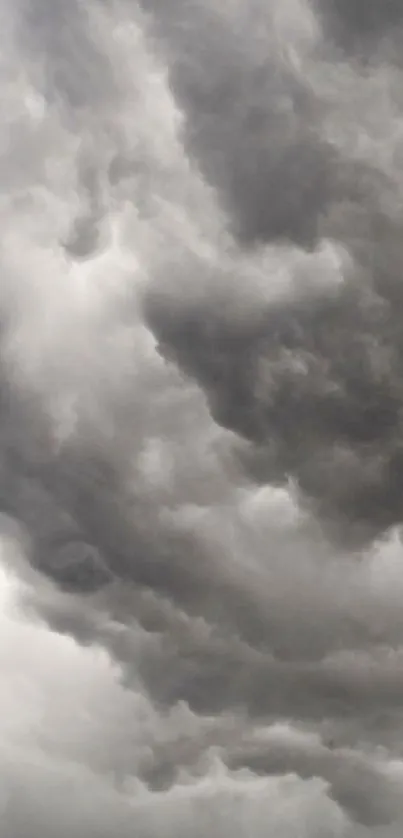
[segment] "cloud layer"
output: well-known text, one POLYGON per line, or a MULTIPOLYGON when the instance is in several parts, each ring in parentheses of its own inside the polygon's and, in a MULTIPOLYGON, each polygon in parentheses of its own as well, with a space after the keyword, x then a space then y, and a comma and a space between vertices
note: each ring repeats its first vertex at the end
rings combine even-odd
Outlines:
POLYGON ((0 497, 1 503, 0 758, 2 835, 8 838, 126 837, 310 836, 334 838, 395 838, 402 829, 402 515, 403 503, 401 283, 402 70, 399 55, 403 18, 399 4, 303 0, 229 2, 163 0, 103 2, 2 0, 0 207, 0 497))

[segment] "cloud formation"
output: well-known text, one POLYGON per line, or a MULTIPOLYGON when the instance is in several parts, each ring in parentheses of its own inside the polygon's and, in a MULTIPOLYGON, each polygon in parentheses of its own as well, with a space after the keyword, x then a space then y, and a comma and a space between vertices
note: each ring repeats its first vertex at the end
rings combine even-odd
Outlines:
MULTIPOLYGON (((222 193, 231 219, 243 214, 253 224, 253 212, 262 226, 246 237, 276 247, 314 247, 317 258, 325 246, 333 257, 333 281, 309 289, 302 264, 294 293, 266 302, 263 295, 259 305, 240 320, 228 311, 237 295, 236 276, 222 288, 220 303, 207 290, 201 299, 200 289, 184 303, 181 282, 163 278, 149 293, 145 307, 150 324, 160 340, 163 351, 197 379, 206 390, 215 419, 252 442, 252 449, 245 454, 256 479, 285 484, 292 479, 319 517, 330 523, 342 539, 370 540, 401 521, 400 382, 401 351, 400 342, 400 197, 396 164, 400 146, 393 82, 397 67, 378 70, 390 75, 389 140, 385 139, 384 161, 367 152, 379 142, 368 122, 371 110, 384 111, 385 87, 376 90, 378 71, 366 75, 326 53, 316 21, 300 48, 301 32, 281 46, 281 13, 263 16, 274 46, 267 57, 258 51, 262 34, 259 18, 246 19, 240 31, 236 3, 228 39, 217 38, 217 28, 229 21, 205 5, 199 11, 205 28, 172 26, 181 43, 175 45, 172 79, 186 113, 185 137, 211 183, 222 193), (351 95, 346 88, 347 79, 368 98, 362 107, 366 143, 349 136, 351 95), (201 67, 194 61, 194 75, 186 69, 194 57, 190 36, 198 40, 201 67), (243 67, 240 41, 247 31, 255 48, 247 53, 243 67), (226 170, 239 186, 237 194, 225 179, 226 170), (308 223, 312 234, 307 238, 303 231, 308 223), (232 85, 224 86, 228 74, 232 85)), ((174 39, 167 25, 161 38, 174 39)), ((238 229, 239 244, 243 244, 244 234, 238 229)), ((215 280, 220 296, 220 277, 215 280)))
POLYGON ((0 635, 0 807, 4 838, 88 836, 262 837, 395 838, 402 830, 402 513, 401 260, 401 6, 300 0, 231 2, 161 0, 16 3, 2 0, 0 208, 0 498, 1 570, 0 635))

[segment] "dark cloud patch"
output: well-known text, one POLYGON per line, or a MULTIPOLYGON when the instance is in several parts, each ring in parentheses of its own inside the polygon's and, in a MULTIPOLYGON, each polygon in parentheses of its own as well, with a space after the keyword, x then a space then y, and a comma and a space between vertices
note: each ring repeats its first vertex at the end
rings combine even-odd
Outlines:
MULTIPOLYGON (((203 3, 186 12, 180 26, 178 5, 153 3, 156 30, 168 58, 172 88, 184 115, 185 147, 224 201, 239 246, 283 240, 314 251, 322 238, 337 242, 347 257, 339 288, 313 294, 298 293, 289 301, 262 307, 260 313, 240 323, 227 312, 230 288, 203 297, 199 289, 188 303, 164 290, 163 280, 149 291, 145 313, 166 357, 173 359, 206 390, 214 419, 253 443, 245 455, 253 478, 282 485, 294 479, 303 497, 339 540, 358 545, 374 538, 400 522, 403 497, 401 433, 402 390, 400 385, 402 300, 400 274, 401 254, 401 225, 390 200, 396 189, 391 171, 330 141, 325 129, 329 105, 310 63, 318 60, 317 73, 328 73, 331 63, 319 63, 315 38, 300 56, 301 66, 306 59, 307 74, 286 59, 278 46, 278 23, 274 8, 257 9, 256 21, 237 8, 229 19, 203 3), (242 49, 244 30, 256 51, 242 49), (265 52, 257 36, 259 24, 264 32, 265 52), (316 84, 309 82, 308 67, 316 84)), ((377 12, 371 3, 366 13, 354 4, 334 7, 333 12, 353 31, 362 16, 362 29, 394 25, 398 10, 393 5, 377 12)), ((344 129, 343 92, 336 85, 333 91, 344 129)), ((174 284, 174 269, 167 265, 170 287, 174 284)), ((273 281, 268 271, 267 286, 273 281)))
POLYGON ((272 716, 276 718, 297 718, 310 722, 317 722, 322 718, 358 721, 361 716, 388 708, 388 712, 399 706, 402 684, 402 679, 398 671, 388 667, 386 659, 371 667, 370 659, 360 658, 359 652, 354 666, 348 655, 336 665, 326 660, 313 663, 275 660, 270 654, 265 655, 240 644, 213 638, 211 642, 182 644, 174 648, 169 640, 161 646, 149 644, 144 659, 139 659, 139 670, 152 695, 157 696, 162 706, 171 706, 179 701, 186 701, 196 713, 219 715, 227 710, 246 712, 251 718, 262 719, 272 716))
POLYGON ((290 242, 311 250, 328 230, 328 217, 353 211, 357 227, 362 204, 374 203, 374 193, 384 188, 382 172, 371 164, 345 155, 324 129, 330 105, 321 91, 316 74, 328 74, 332 64, 326 51, 311 30, 300 44, 295 36, 299 23, 303 33, 309 7, 295 7, 296 19, 289 45, 278 22, 282 16, 271 2, 264 7, 256 2, 249 14, 236 6, 230 14, 214 8, 208 3, 186 7, 173 1, 164 5, 155 0, 145 8, 152 13, 150 28, 156 34, 158 49, 168 63, 170 83, 176 100, 183 114, 183 140, 187 154, 217 193, 229 220, 229 227, 243 249, 271 242, 290 242), (245 50, 245 36, 255 46, 245 50), (296 54, 298 61, 290 61, 288 50, 296 54))
POLYGON ((393 38, 397 30, 401 30, 403 19, 403 12, 401 3, 397 0, 386 0, 382 2, 375 0, 315 0, 325 25, 325 31, 341 46, 349 52, 359 57, 364 56, 369 60, 373 55, 384 39, 393 38))
POLYGON ((272 240, 292 240, 310 248, 315 241, 321 217, 325 212, 336 186, 340 162, 334 148, 320 136, 321 108, 319 100, 280 55, 273 22, 274 10, 270 3, 265 11, 256 2, 248 12, 237 9, 235 20, 226 21, 226 15, 208 3, 187 7, 175 2, 164 4, 154 2, 144 7, 155 14, 154 23, 161 49, 168 57, 172 89, 185 117, 183 129, 185 147, 191 159, 195 160, 209 182, 218 192, 234 233, 244 246, 272 240), (244 49, 246 31, 257 51, 244 49))
MULTIPOLYGON (((235 66, 228 66, 227 55, 217 55, 217 75, 208 72, 205 89, 201 69, 189 61, 189 66, 175 67, 172 73, 173 85, 179 101, 184 104, 187 120, 185 128, 186 142, 191 155, 195 156, 208 180, 221 194, 224 207, 232 220, 233 231, 240 241, 246 245, 273 240, 292 240, 308 247, 315 241, 321 216, 325 212, 333 190, 337 167, 337 156, 329 145, 321 141, 314 126, 318 116, 307 92, 273 63, 259 68, 238 66, 237 55, 231 56, 235 66)), ((211 58, 202 53, 203 62, 210 64, 211 58)))
POLYGON ((401 303, 396 285, 393 299, 360 286, 355 281, 341 289, 339 293, 316 301, 308 300, 273 307, 242 331, 234 324, 223 323, 219 310, 190 310, 177 316, 174 309, 151 298, 148 303, 149 318, 162 344, 189 373, 195 374, 207 391, 214 418, 256 444, 244 454, 252 466, 252 473, 259 479, 282 483, 293 477, 304 494, 311 498, 320 517, 340 524, 340 533, 359 538, 373 537, 400 521, 403 495, 401 436, 402 394, 400 380, 402 349, 400 334, 401 303))

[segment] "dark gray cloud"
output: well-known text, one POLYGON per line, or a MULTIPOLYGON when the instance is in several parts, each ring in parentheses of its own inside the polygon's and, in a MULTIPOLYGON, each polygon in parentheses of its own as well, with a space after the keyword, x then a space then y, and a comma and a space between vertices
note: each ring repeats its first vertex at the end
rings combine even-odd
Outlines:
POLYGON ((379 47, 387 40, 393 38, 402 27, 403 19, 402 7, 398 0, 390 0, 384 3, 379 3, 375 0, 351 0, 316 0, 316 5, 323 17, 325 32, 351 54, 371 60, 379 47))
POLYGON ((245 10, 235 5, 233 12, 215 9, 212 3, 184 5, 174 1, 167 3, 154 2, 143 6, 155 14, 154 22, 162 43, 161 48, 168 56, 171 84, 179 105, 185 111, 184 138, 186 151, 200 166, 204 175, 217 191, 230 218, 231 230, 245 246, 276 239, 291 239, 305 246, 312 246, 316 240, 319 221, 339 187, 339 169, 342 164, 334 146, 320 137, 321 103, 281 54, 273 23, 274 7, 269 5, 266 12, 258 2, 245 10), (253 48, 246 48, 245 31, 253 48))
POLYGON ((354 288, 355 282, 329 299, 303 301, 272 307, 247 329, 223 322, 218 308, 183 312, 183 305, 178 318, 167 305, 151 298, 148 303, 150 320, 164 348, 189 372, 196 375, 208 393, 214 418, 255 444, 255 449, 245 449, 244 460, 251 463, 251 472, 257 479, 283 483, 294 477, 300 490, 313 501, 313 509, 319 516, 338 524, 341 537, 371 538, 400 522, 402 505, 400 423, 402 400, 399 371, 402 357, 400 343, 400 303, 369 289, 354 288))
POLYGON ((208 835, 367 838, 401 835, 402 552, 401 339, 401 70, 395 57, 400 15, 390 4, 361 17, 359 6, 298 1, 213 4, 211 0, 52 4, 3 3, 5 32, 0 81, 5 103, 1 120, 0 447, 0 559, 9 576, 0 579, 0 813, 6 838, 132 835, 149 838, 208 835))
MULTIPOLYGON (((402 299, 400 291, 401 227, 398 210, 393 208, 393 174, 326 139, 325 102, 314 73, 329 72, 329 63, 320 61, 312 72, 313 51, 294 75, 278 58, 249 53, 244 66, 236 16, 230 38, 218 38, 219 26, 229 22, 217 13, 218 21, 200 10, 191 27, 178 28, 162 27, 169 44, 174 38, 173 88, 186 112, 185 134, 209 180, 225 194, 229 216, 243 214, 254 227, 256 238, 274 244, 279 237, 309 247, 323 237, 339 242, 348 257, 337 289, 330 287, 314 295, 302 293, 277 304, 262 305, 259 312, 241 322, 228 316, 226 298, 231 296, 230 284, 219 302, 206 295, 200 306, 200 292, 185 305, 180 295, 165 294, 162 280, 146 299, 147 319, 161 343, 162 352, 175 360, 206 389, 214 419, 247 438, 255 446, 248 455, 254 476, 275 483, 294 479, 321 519, 335 523, 342 538, 370 539, 400 522, 402 509, 400 423, 402 400, 400 384, 401 349, 400 330, 402 299), (222 178, 240 185, 236 196, 222 178), (199 46, 200 56, 191 49, 188 36, 199 46), (253 120, 254 96, 260 120, 253 120), (306 224, 311 225, 311 238, 303 233, 306 224), (293 137, 289 150, 287 136, 293 137)), ((345 91, 334 89, 342 128, 345 91)), ((244 24, 253 41, 254 24, 247 19, 244 24)))

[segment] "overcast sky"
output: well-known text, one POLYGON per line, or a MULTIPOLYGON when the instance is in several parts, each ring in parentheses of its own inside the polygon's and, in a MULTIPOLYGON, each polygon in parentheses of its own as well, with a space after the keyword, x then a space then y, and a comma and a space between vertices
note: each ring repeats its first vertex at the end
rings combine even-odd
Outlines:
POLYGON ((1 838, 341 838, 401 838, 403 827, 403 196, 403 3, 394 0, 0 0, 0 828, 1 838))

